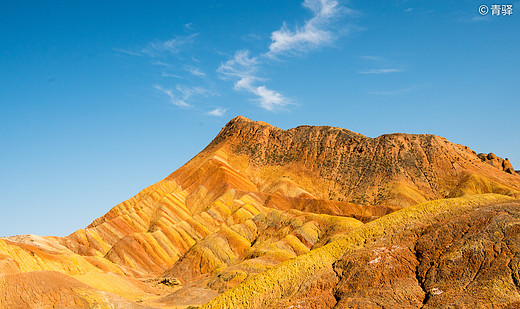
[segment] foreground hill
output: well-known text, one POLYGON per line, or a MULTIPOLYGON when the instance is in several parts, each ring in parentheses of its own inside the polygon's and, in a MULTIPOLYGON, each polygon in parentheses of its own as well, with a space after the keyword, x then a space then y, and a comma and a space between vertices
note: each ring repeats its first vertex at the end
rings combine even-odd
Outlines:
MULTIPOLYGON (((202 305, 218 308, 281 306, 298 305, 302 308, 413 306, 452 301, 462 287, 444 286, 460 276, 476 283, 474 290, 468 285, 463 288, 479 297, 484 305, 492 301, 493 288, 475 294, 476 287, 490 283, 479 279, 489 263, 476 270, 466 268, 474 261, 487 261, 503 239, 492 236, 501 232, 516 246, 515 229, 504 230, 488 222, 496 217, 508 226, 516 224, 516 209, 520 195, 520 179, 508 161, 491 154, 483 155, 434 135, 392 134, 371 138, 340 128, 303 126, 284 131, 265 123, 238 117, 230 121, 204 150, 171 175, 115 207, 87 227, 63 238, 28 235, 0 239, 0 279, 10 283, 0 287, 0 306, 66 306, 81 308, 112 305, 127 308, 202 305), (461 226, 451 234, 433 234, 437 230, 448 229, 461 226), (435 247, 439 242, 454 249, 448 256, 444 249, 435 247), (27 293, 18 296, 16 291, 28 285, 27 293), (49 281, 45 289, 31 283, 49 281), (397 261, 388 262, 386 256, 393 256, 397 261), (397 270, 388 272, 394 262, 397 270), (448 273, 460 267, 460 272, 448 273)), ((518 301, 514 288, 519 281, 501 263, 481 277, 494 282, 509 274, 513 284, 499 301, 504 304, 518 301)), ((516 247, 509 247, 508 260, 516 255, 516 247)), ((456 304, 474 304, 473 300, 466 298, 456 304)))
POLYGON ((268 270, 214 299, 202 308, 459 308, 516 308, 520 305, 519 282, 520 260, 520 201, 502 196, 487 194, 428 202, 395 212, 366 224, 318 249, 268 270))

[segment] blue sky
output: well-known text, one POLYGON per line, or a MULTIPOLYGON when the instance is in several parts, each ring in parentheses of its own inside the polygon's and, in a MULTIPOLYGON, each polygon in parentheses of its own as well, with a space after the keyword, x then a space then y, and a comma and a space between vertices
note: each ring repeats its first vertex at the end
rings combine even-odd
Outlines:
POLYGON ((437 134, 481 152, 494 152, 501 157, 508 157, 516 168, 520 168, 519 116, 520 54, 520 2, 430 1, 355 1, 315 0, 209 1, 45 1, 3 1, 0 5, 0 205, 0 236, 29 233, 62 236, 84 227, 115 205, 165 177, 202 150, 232 117, 241 115, 286 129, 304 124, 339 126, 373 137, 394 132, 437 134), (508 16, 479 15, 479 5, 513 4, 513 14, 508 16))

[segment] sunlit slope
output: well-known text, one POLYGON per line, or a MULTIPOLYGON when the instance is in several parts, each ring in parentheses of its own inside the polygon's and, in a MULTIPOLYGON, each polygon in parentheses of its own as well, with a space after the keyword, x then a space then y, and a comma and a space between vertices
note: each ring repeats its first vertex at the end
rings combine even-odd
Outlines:
POLYGON ((144 274, 160 274, 176 262, 197 242, 220 230, 223 223, 227 225, 240 224, 269 208, 284 210, 295 209, 310 212, 353 217, 366 222, 400 208, 435 199, 481 193, 496 193, 519 197, 520 176, 507 173, 483 161, 469 148, 449 142, 443 138, 431 135, 392 134, 371 138, 340 128, 303 126, 285 131, 261 122, 255 122, 243 117, 237 117, 229 122, 210 145, 185 165, 160 182, 147 188, 134 197, 120 204, 86 228, 62 240, 62 244, 79 254, 104 257, 117 264, 129 267, 144 274))
POLYGON ((220 285, 219 290, 225 290, 228 286, 221 277, 225 276, 229 282, 230 277, 243 276, 242 280, 254 273, 258 273, 273 266, 305 253, 322 245, 332 237, 349 232, 353 228, 363 225, 360 221, 352 218, 306 213, 294 210, 287 212, 276 210, 270 210, 241 223, 228 226, 224 224, 219 231, 194 245, 181 259, 165 272, 165 276, 173 276, 188 281, 206 274, 216 274, 216 281, 211 284, 216 287, 220 285))
POLYGON ((113 262, 136 270, 143 274, 160 274, 172 265, 199 241, 227 226, 240 224, 269 209, 291 210, 298 209, 308 212, 333 214, 351 216, 366 220, 389 213, 389 208, 356 205, 351 203, 315 198, 283 174, 268 188, 260 188, 241 172, 240 168, 231 166, 228 162, 233 155, 226 152, 225 147, 201 153, 167 178, 147 188, 134 197, 116 206, 104 216, 96 220, 88 227, 61 240, 62 244, 79 254, 104 257, 113 262))
MULTIPOLYGON (((282 130, 265 123, 252 121, 243 117, 237 117, 228 123, 207 149, 224 147, 234 156, 229 161, 231 165, 243 171, 253 182, 261 187, 269 187, 281 176, 288 176, 303 189, 314 197, 348 202, 364 205, 378 205, 404 207, 430 200, 474 192, 456 190, 460 183, 472 175, 510 189, 509 195, 519 196, 520 184, 520 176, 512 172, 512 168, 493 165, 494 161, 484 161, 468 147, 452 143, 439 136, 424 134, 405 134, 399 133, 382 135, 376 138, 369 138, 345 129, 325 126, 321 127, 303 126, 287 130, 282 130)), ((483 188, 484 193, 500 193, 493 187, 483 188)))
MULTIPOLYGON (((13 303, 18 301, 14 294, 27 280, 29 289, 24 301, 34 300, 50 307, 67 302, 89 306, 85 295, 109 295, 91 306, 112 302, 133 306, 166 307, 202 305, 224 292, 211 306, 291 306, 313 308, 336 306, 391 306, 434 303, 435 275, 408 270, 428 260, 403 254, 397 264, 402 273, 386 275, 411 283, 404 294, 386 294, 394 282, 385 282, 381 271, 370 272, 366 265, 380 266, 384 254, 401 254, 397 247, 416 253, 415 244, 428 243, 416 237, 423 232, 420 228, 441 222, 448 216, 470 213, 478 206, 498 205, 519 196, 520 176, 514 173, 508 161, 491 154, 477 156, 472 150, 433 135, 392 134, 371 138, 340 128, 303 126, 288 130, 282 130, 265 123, 238 117, 229 122, 209 145, 191 160, 163 180, 146 188, 130 199, 119 204, 87 227, 63 238, 26 235, 0 239, 0 279, 12 282, 0 292, 13 303), (384 285, 370 293, 381 295, 379 303, 355 303, 366 297, 359 293, 353 301, 343 297, 358 289, 369 291, 377 282, 384 285), (49 291, 32 285, 46 275, 53 282, 49 291), (416 233, 406 239, 395 234, 408 228, 416 233), (65 300, 54 297, 47 299, 45 295, 63 293, 69 295, 65 300), (387 297, 407 299, 394 303, 383 303, 387 297), (345 273, 359 273, 358 277, 348 279, 345 273), (372 241, 381 241, 377 247, 369 247, 372 241), (447 197, 456 199, 434 201, 447 197), (263 279, 257 285, 255 277, 263 279)), ((471 226, 471 217, 478 222, 484 214, 480 213, 451 224, 471 226)), ((464 257, 470 249, 463 247, 458 254, 464 257)), ((506 303, 515 297, 504 296, 500 301, 506 303)), ((453 241, 457 244, 463 237, 457 234, 453 241)), ((488 213, 500 213, 498 207, 488 213)), ((493 234, 503 232, 492 227, 493 234)), ((456 294, 445 289, 444 295, 456 294)), ((488 252, 473 250, 483 256, 488 252)), ((474 248, 489 248, 476 244, 474 248)), ((505 225, 515 221, 507 219, 505 225)))
POLYGON ((124 298, 108 292, 96 290, 85 284, 71 277, 65 275, 59 272, 49 271, 37 271, 33 272, 15 273, 0 275, 0 308, 7 308, 103 308, 145 308, 124 298))
POLYGON ((97 306, 106 307, 112 304, 117 308, 129 308, 136 304, 131 301, 151 297, 160 294, 158 290, 141 282, 133 277, 134 271, 115 264, 101 257, 93 256, 81 256, 71 251, 57 242, 55 237, 43 237, 32 235, 21 235, 23 236, 9 237, 0 239, 0 303, 0 307, 13 308, 19 308, 32 307, 36 304, 42 308, 64 307, 73 308, 89 308, 97 306))
MULTIPOLYGON (((358 279, 362 284, 363 276, 373 275, 364 269, 370 268, 372 264, 377 264, 379 256, 385 254, 403 244, 399 241, 391 241, 404 231, 416 228, 421 230, 448 219, 464 215, 492 205, 514 205, 515 209, 520 211, 520 202, 504 196, 489 194, 428 202, 392 213, 357 228, 343 236, 331 240, 329 244, 281 264, 245 281, 233 289, 217 297, 202 308, 257 308, 298 306, 298 308, 350 308, 379 308, 383 304, 369 299, 381 294, 381 282, 375 281, 363 286, 349 277, 350 273, 341 271, 341 267, 349 266, 351 271, 359 271, 358 279), (370 246, 372 259, 357 262, 352 257, 370 246), (340 293, 351 286, 359 287, 357 303, 352 301, 352 294, 340 293), (379 241, 386 241, 384 248, 375 246, 379 241), (369 294, 363 288, 372 288, 369 294), (349 263, 342 260, 349 259, 349 263), (367 300, 363 303, 363 297, 367 300)), ((398 289, 392 294, 387 291, 388 304, 393 304, 397 308, 418 308, 422 306, 427 293, 435 294, 436 290, 424 292, 417 280, 414 268, 411 274, 415 283, 405 289, 393 282, 386 282, 389 289, 398 289), (408 294, 413 294, 409 302, 404 302, 408 294)), ((503 286, 491 286, 488 294, 494 290, 498 293, 503 286)), ((387 275, 389 276, 387 280, 392 281, 392 267, 388 266, 387 275)), ((518 299, 513 297, 507 301, 515 301, 518 299)), ((447 239, 445 243, 449 245, 451 239, 447 239)), ((499 275, 495 280, 502 280, 499 275)), ((381 276, 374 279, 383 280, 381 276)), ((413 264, 411 260, 405 260, 413 264)))
POLYGON ((337 308, 505 308, 516 308, 520 306, 519 282, 520 257, 520 201, 504 201, 481 205, 462 212, 432 214, 434 220, 417 222, 394 232, 390 236, 370 241, 361 249, 345 254, 334 266, 334 270, 338 275, 339 281, 333 290, 337 308))
POLYGON ((258 214, 262 209, 259 198, 249 192, 256 188, 215 156, 190 169, 187 165, 176 173, 180 176, 176 179, 167 179, 147 188, 131 199, 119 204, 104 216, 93 222, 88 228, 78 231, 65 239, 64 244, 75 251, 87 254, 104 256, 113 262, 133 268, 144 273, 159 274, 170 266, 192 246, 198 241, 218 230, 225 220, 238 220, 258 214), (240 187, 250 191, 240 191, 234 187, 240 187), (184 170, 188 173, 190 177, 183 175, 184 170), (203 173, 203 175, 192 175, 191 173, 203 173), (237 211, 243 215, 238 217, 237 211))

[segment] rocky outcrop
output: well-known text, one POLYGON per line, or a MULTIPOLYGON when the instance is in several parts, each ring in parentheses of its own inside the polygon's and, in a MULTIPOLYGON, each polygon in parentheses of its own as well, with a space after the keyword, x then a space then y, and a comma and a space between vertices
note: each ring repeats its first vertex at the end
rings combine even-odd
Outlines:
MULTIPOLYGON (((435 249, 443 235, 439 234, 434 244, 425 242, 434 234, 427 227, 435 223, 437 229, 445 229, 440 219, 432 224, 437 212, 407 220, 415 205, 448 197, 463 197, 457 201, 478 200, 483 193, 497 193, 488 199, 495 201, 520 196, 520 177, 507 172, 506 161, 486 154, 484 161, 467 147, 451 143, 444 138, 432 135, 390 134, 372 138, 341 128, 304 126, 286 130, 238 116, 230 121, 204 150, 165 179, 146 188, 130 199, 119 204, 85 228, 63 238, 25 235, 0 239, 0 279, 36 282, 44 275, 56 279, 55 292, 30 285, 23 302, 39 301, 50 306, 60 306, 65 302, 83 303, 84 295, 76 295, 88 287, 88 297, 96 298, 93 304, 103 306, 105 300, 97 298, 110 292, 108 303, 122 301, 127 306, 147 305, 152 307, 202 305, 221 293, 250 285, 257 289, 250 302, 246 296, 252 290, 242 290, 242 307, 276 307, 327 308, 350 302, 345 295, 354 295, 353 305, 363 298, 358 289, 370 290, 371 296, 382 295, 397 298, 387 306, 423 304, 428 296, 435 305, 437 289, 439 275, 430 277, 430 268, 420 273, 417 269, 444 257, 424 250, 435 249), (382 260, 387 254, 394 255, 397 261, 393 270, 382 260), (67 300, 44 297, 62 292, 67 300), (381 222, 386 222, 378 231, 373 229, 381 222), (404 294, 394 294, 402 288, 404 294), (70 283, 73 289, 63 288, 70 283), (402 232, 392 234, 399 227, 402 232)), ((506 208, 496 208, 481 216, 460 217, 449 226, 480 224, 477 228, 488 229, 487 220, 504 212, 506 208)), ((467 250, 464 235, 452 234, 449 239, 464 258, 467 250)), ((2 296, 17 302, 15 294, 20 285, 14 284, 2 296)), ((478 255, 486 258, 491 245, 470 244, 479 247, 478 255)), ((466 206, 456 203, 442 209, 445 215, 466 206)), ((440 266, 435 271, 442 275, 450 270, 440 266)), ((512 220, 500 222, 509 226, 517 223, 512 220)), ((487 234, 475 234, 478 239, 487 239, 487 234)), ((507 233, 496 228, 491 233, 507 233)))
POLYGON ((382 239, 375 240, 363 248, 345 256, 333 265, 340 279, 333 292, 338 302, 335 308, 437 308, 441 307, 466 308, 486 308, 520 302, 519 288, 520 252, 520 202, 491 205, 479 208, 467 213, 442 219, 427 225, 418 225, 392 234, 382 239))
POLYGON ((354 218, 312 214, 293 210, 285 212, 277 210, 270 210, 240 224, 222 227, 219 232, 209 236, 192 247, 185 255, 162 275, 181 278, 185 281, 192 281, 210 273, 216 274, 210 285, 213 289, 223 292, 233 287, 251 275, 261 272, 270 266, 275 265, 308 252, 323 245, 332 238, 346 233, 363 224, 354 218))
POLYGON ((495 195, 478 195, 469 197, 432 201, 395 212, 366 224, 316 250, 286 262, 245 281, 230 291, 217 297, 202 308, 391 308, 516 308, 520 302, 520 283, 518 279, 520 248, 520 201, 495 195))
MULTIPOLYGON (((382 205, 402 208, 429 200, 453 196, 453 192, 461 182, 470 175, 476 175, 492 182, 511 188, 513 193, 520 196, 520 179, 504 173, 491 164, 484 164, 474 151, 465 146, 454 144, 441 137, 430 135, 420 135, 396 133, 383 135, 376 138, 370 138, 345 129, 324 126, 320 127, 302 126, 287 130, 282 130, 262 122, 255 122, 243 117, 236 117, 228 123, 206 150, 221 148, 237 157, 247 158, 247 167, 241 172, 254 182, 261 186, 272 179, 265 179, 266 175, 273 179, 283 175, 289 177, 303 189, 315 197, 364 205, 382 205)), ((508 172, 508 160, 503 160, 505 168, 508 172)))
POLYGON ((501 170, 511 174, 515 174, 515 171, 513 167, 509 161, 508 158, 504 159, 501 158, 497 156, 493 153, 486 154, 482 153, 479 153, 478 156, 482 161, 491 165, 501 170))

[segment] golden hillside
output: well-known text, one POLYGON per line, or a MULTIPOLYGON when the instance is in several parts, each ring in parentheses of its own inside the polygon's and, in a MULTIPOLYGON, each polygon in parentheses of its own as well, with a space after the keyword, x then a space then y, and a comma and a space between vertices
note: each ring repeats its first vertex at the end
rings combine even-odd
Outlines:
MULTIPOLYGON (((371 261, 399 247, 407 246, 417 259, 413 261, 405 254, 399 262, 411 261, 407 268, 419 267, 424 259, 415 255, 421 238, 399 236, 404 229, 416 236, 435 224, 472 226, 471 216, 500 216, 501 211, 517 208, 520 195, 520 177, 498 157, 478 155, 468 148, 431 135, 392 134, 371 138, 340 128, 303 126, 285 131, 262 122, 255 122, 240 116, 230 121, 204 150, 168 177, 116 206, 87 227, 63 238, 26 235, 0 239, 0 307, 101 307, 138 308, 157 307, 182 308, 207 304, 210 308, 284 307, 298 304, 304 308, 403 306, 442 302, 432 290, 438 277, 428 277, 430 268, 410 271, 418 278, 398 304, 384 301, 397 295, 395 281, 383 282, 385 288, 375 288, 387 274, 384 269, 375 270, 373 281, 362 276, 358 285, 343 273, 365 272, 371 261), (371 291, 380 296, 381 301, 368 304, 362 300, 370 294, 355 294, 362 290, 371 291), (384 251, 364 264, 358 261, 370 258, 378 250, 384 251), (472 213, 481 207, 489 209, 488 213, 472 213), (454 223, 443 222, 454 215, 454 223), (17 293, 24 286, 26 293, 17 293)), ((467 261, 466 240, 457 235, 446 241, 462 242, 453 256, 460 254, 467 261)), ((519 299, 504 294, 500 301, 505 304, 519 299)), ((433 258, 459 265, 441 254, 433 258)), ((516 224, 516 214, 511 214, 506 224, 516 224)), ((397 275, 409 281, 411 273, 397 275)), ((481 255, 488 256, 486 251, 477 251, 481 255)), ((491 232, 506 233, 496 228, 491 232)), ((487 295, 496 291, 491 287, 487 295)))

